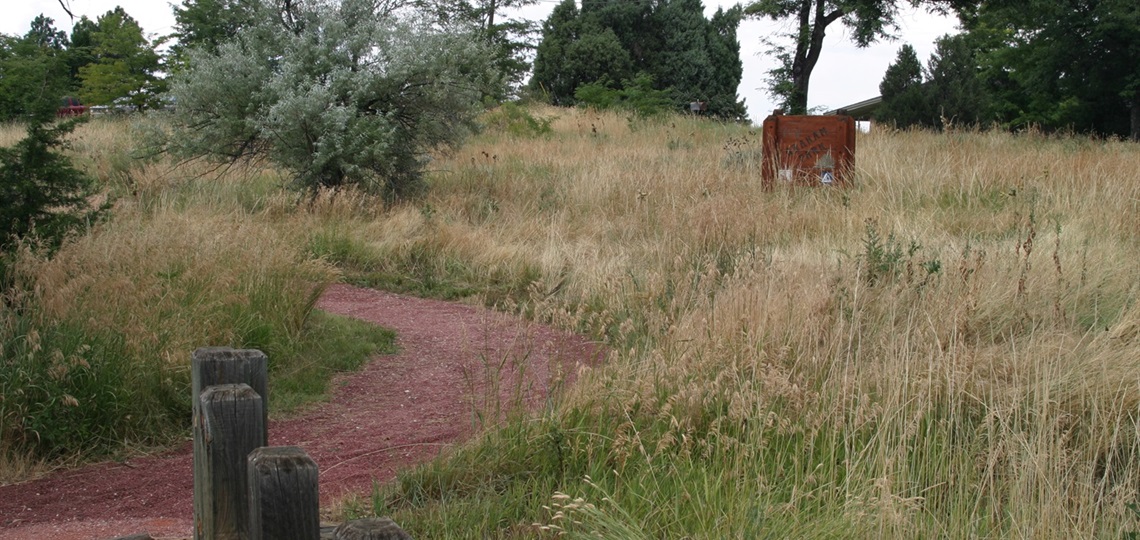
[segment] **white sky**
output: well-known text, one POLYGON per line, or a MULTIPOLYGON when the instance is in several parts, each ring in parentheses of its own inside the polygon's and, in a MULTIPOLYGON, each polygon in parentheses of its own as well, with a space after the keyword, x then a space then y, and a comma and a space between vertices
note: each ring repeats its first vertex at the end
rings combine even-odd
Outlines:
MULTIPOLYGON (((925 63, 934 47, 934 40, 947 33, 956 33, 956 20, 952 17, 940 17, 907 7, 903 9, 900 19, 899 40, 878 42, 865 49, 856 48, 847 38, 845 30, 838 22, 830 26, 822 55, 812 75, 808 107, 836 108, 877 96, 879 84, 887 67, 894 59, 901 44, 908 43, 914 46, 921 62, 925 63)), ((762 53, 761 37, 780 32, 786 24, 763 20, 744 20, 739 30, 743 77, 738 93, 744 98, 753 122, 759 123, 777 106, 766 92, 767 71, 775 65, 775 61, 762 53)), ((118 5, 139 22, 149 38, 170 34, 174 23, 172 4, 165 0, 68 0, 75 17, 85 15, 93 20, 118 5)), ((5 16, 0 17, 0 33, 21 35, 25 33, 34 17, 42 13, 54 19, 58 28, 69 32, 72 24, 56 0, 0 0, 4 7, 5 16)), ((538 4, 525 9, 525 17, 542 21, 560 0, 541 0, 538 4)), ((732 6, 733 0, 705 0, 709 16, 719 5, 732 6)))

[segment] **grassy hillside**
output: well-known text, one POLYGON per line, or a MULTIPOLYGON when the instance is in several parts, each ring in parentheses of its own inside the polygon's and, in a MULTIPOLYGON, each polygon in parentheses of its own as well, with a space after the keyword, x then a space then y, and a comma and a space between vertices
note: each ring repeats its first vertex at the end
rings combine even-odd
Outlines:
MULTIPOLYGON (((0 306, 0 482, 19 480, 35 472, 37 464, 87 459, 129 449, 144 450, 188 437, 190 425, 190 353, 197 347, 212 345, 258 348, 270 355, 272 413, 283 413, 320 398, 331 372, 357 367, 374 353, 393 350, 394 334, 367 324, 314 311, 313 306, 324 286, 338 276, 335 268, 311 256, 295 239, 310 214, 297 209, 297 197, 279 189, 280 180, 273 171, 233 171, 220 177, 204 165, 157 162, 135 159, 139 148, 126 121, 97 120, 81 127, 71 144, 74 160, 99 180, 103 196, 114 200, 110 219, 74 236, 51 258, 29 244, 13 255, 11 282, 3 284, 0 306)), ((0 137, 8 145, 22 137, 21 126, 8 126, 0 137)), ((319 212, 329 209, 315 200, 309 207, 319 212)))
POLYGON ((1140 148, 1134 144, 1021 134, 879 132, 859 137, 857 186, 852 189, 761 189, 754 162, 759 135, 746 129, 678 118, 659 124, 629 124, 620 117, 557 110, 553 136, 529 139, 489 133, 439 163, 428 198, 340 231, 356 266, 381 277, 401 274, 437 290, 487 289, 492 303, 603 338, 614 349, 606 366, 588 371, 562 402, 539 417, 514 422, 432 466, 403 475, 399 485, 382 489, 370 503, 424 537, 532 536, 536 529, 579 536, 670 538, 1007 536, 1111 536, 1140 529, 1131 505, 1139 501, 1140 307, 1136 306, 1140 248, 1140 148))
POLYGON ((426 196, 393 206, 348 192, 302 199, 278 188, 280 177, 271 170, 229 171, 220 178, 200 168, 129 160, 130 141, 95 137, 110 130, 87 130, 75 149, 120 198, 112 221, 75 240, 53 261, 25 256, 26 279, 39 283, 32 312, 49 320, 131 329, 113 343, 179 370, 198 341, 286 344, 305 331, 312 284, 338 278, 431 296, 478 301, 595 336, 612 347, 606 364, 584 371, 575 386, 541 412, 489 427, 477 440, 345 506, 349 513, 383 512, 422 538, 523 538, 551 536, 625 538, 892 537, 1119 537, 1140 528, 1133 505, 1140 501, 1140 210, 1140 145, 1029 134, 877 132, 859 137, 857 186, 849 189, 760 188, 758 162, 759 132, 687 118, 631 123, 617 115, 539 108, 531 113, 554 118, 547 136, 501 124, 433 163, 426 196), (209 339, 170 328, 209 328, 209 339))

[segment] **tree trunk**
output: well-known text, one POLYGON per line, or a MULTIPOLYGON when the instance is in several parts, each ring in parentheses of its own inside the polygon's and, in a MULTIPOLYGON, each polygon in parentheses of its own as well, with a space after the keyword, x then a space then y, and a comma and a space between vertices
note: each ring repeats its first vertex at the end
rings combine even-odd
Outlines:
POLYGON ((1140 90, 1137 90, 1133 96, 1130 109, 1131 131, 1130 137, 1132 141, 1140 142, 1140 90))
POLYGON ((788 114, 797 115, 806 114, 809 83, 812 68, 808 64, 808 59, 810 55, 811 40, 810 36, 815 33, 812 24, 811 15, 815 2, 823 0, 801 0, 798 16, 799 32, 796 41, 796 48, 791 71, 791 78, 792 88, 787 97, 786 105, 788 114))
POLYGON ((827 2, 823 0, 802 0, 799 16, 801 27, 800 35, 797 41, 796 55, 794 59, 792 73, 792 89, 788 97, 789 114, 799 115, 808 114, 808 94, 811 76, 821 54, 827 26, 839 19, 843 13, 842 9, 837 9, 830 13, 825 12, 827 2))
POLYGON ((486 32, 487 40, 491 42, 494 32, 494 21, 497 8, 496 0, 490 0, 488 10, 486 32))

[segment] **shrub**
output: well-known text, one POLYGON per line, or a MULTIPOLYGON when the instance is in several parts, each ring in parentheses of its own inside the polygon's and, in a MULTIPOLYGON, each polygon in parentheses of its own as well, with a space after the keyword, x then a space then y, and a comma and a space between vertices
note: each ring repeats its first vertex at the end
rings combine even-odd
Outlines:
POLYGON ((171 90, 178 104, 173 148, 182 154, 226 161, 265 157, 291 172, 299 186, 308 189, 357 185, 370 192, 401 196, 416 189, 430 151, 457 143, 481 108, 481 99, 496 83, 487 46, 472 34, 375 13, 374 1, 347 0, 337 3, 296 3, 285 19, 265 13, 261 24, 240 31, 236 39, 220 46, 216 55, 198 51, 192 55, 190 68, 175 75, 171 90))
POLYGON ((52 247, 57 246, 68 232, 96 217, 105 208, 92 208, 89 199, 93 192, 93 182, 88 176, 74 167, 68 157, 58 151, 65 147, 64 137, 73 131, 79 119, 53 124, 38 120, 28 126, 26 137, 9 148, 0 148, 0 251, 10 251, 18 240, 34 234, 52 247))
POLYGON ((579 103, 602 110, 613 109, 630 111, 640 118, 646 118, 665 113, 672 109, 673 103, 669 97, 671 89, 658 90, 653 87, 653 76, 643 73, 631 80, 623 80, 621 89, 612 88, 608 79, 579 86, 574 95, 579 103))
POLYGON ((482 122, 485 127, 496 130, 518 137, 535 137, 547 135, 553 132, 551 125, 556 117, 536 117, 528 112, 524 107, 512 102, 505 102, 497 108, 483 116, 482 122))

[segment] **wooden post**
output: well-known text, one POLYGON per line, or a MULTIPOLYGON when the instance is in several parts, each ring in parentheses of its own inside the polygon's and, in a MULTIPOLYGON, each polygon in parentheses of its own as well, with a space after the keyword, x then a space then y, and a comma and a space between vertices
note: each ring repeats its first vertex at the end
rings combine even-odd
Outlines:
POLYGON ((263 412, 264 406, 261 398, 248 384, 224 384, 207 387, 200 395, 201 427, 196 430, 202 441, 201 460, 196 447, 194 476, 195 496, 195 540, 244 540, 247 536, 249 512, 247 494, 247 457, 253 450, 266 445, 263 412))
POLYGON ((234 349, 226 347, 203 347, 194 351, 191 357, 193 410, 196 419, 198 411, 198 396, 210 385, 245 383, 261 396, 264 407, 263 422, 267 440, 268 426, 267 357, 262 351, 251 349, 234 349))
MULTIPOLYGON (((209 540, 210 536, 203 536, 199 524, 206 509, 206 484, 200 483, 203 477, 197 472, 205 467, 205 444, 202 420, 200 395, 207 387, 215 385, 244 383, 253 389, 261 398, 262 410, 260 416, 261 442, 253 447, 265 446, 268 442, 268 424, 267 357, 259 350, 239 350, 221 347, 204 347, 194 351, 191 358, 192 378, 192 397, 194 453, 194 490, 195 540, 209 540)), ((245 453, 241 459, 244 467, 245 453)))
POLYGON ((253 450, 248 456, 249 524, 249 540, 319 540, 320 532, 318 466, 301 448, 290 446, 286 447, 264 447, 253 450))
POLYGON ((367 518, 346 522, 337 527, 334 532, 334 540, 412 540, 412 537, 389 518, 367 518))

